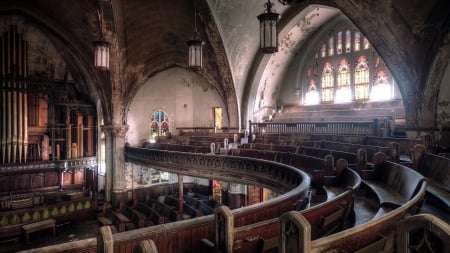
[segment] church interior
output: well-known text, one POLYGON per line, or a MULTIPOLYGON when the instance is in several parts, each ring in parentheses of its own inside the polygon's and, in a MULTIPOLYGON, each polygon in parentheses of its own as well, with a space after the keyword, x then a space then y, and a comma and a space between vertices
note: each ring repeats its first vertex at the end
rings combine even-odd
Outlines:
POLYGON ((357 252, 450 252, 450 2, 445 0, 367 0, 353 1, 331 0, 90 0, 68 1, 46 0, 3 0, 0 6, 0 252, 357 252))

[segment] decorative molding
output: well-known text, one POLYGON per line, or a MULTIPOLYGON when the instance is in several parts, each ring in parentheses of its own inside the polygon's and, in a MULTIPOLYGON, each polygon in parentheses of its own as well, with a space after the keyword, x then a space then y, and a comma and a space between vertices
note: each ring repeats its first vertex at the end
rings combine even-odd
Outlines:
POLYGON ((104 125, 103 124, 102 129, 105 133, 106 134, 111 135, 115 137, 125 137, 126 134, 129 128, 129 126, 127 125, 104 125))

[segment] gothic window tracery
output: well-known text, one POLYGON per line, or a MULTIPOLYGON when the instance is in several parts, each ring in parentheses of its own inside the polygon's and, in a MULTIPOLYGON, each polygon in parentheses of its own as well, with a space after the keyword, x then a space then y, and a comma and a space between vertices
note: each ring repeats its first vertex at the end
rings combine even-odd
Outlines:
POLYGON ((334 98, 334 74, 333 67, 330 62, 326 62, 324 65, 322 72, 321 83, 321 90, 322 96, 321 98, 322 102, 333 102, 334 98))
MULTIPOLYGON (((337 103, 386 99, 392 99, 394 80, 389 77, 389 73, 383 61, 374 50, 371 46, 369 41, 360 31, 346 28, 334 32, 327 35, 325 41, 318 43, 319 47, 312 55, 314 58, 305 72, 306 76, 303 80, 303 104, 308 105, 312 105, 322 103, 337 103), (372 55, 369 60, 368 55, 372 55), (354 65, 349 63, 354 61, 354 65), (316 71, 321 67, 322 67, 320 71, 316 71), (369 79, 372 75, 373 79, 369 79), (318 96, 319 99, 314 99, 318 96)), ((299 90, 297 97, 302 93, 299 90)))
POLYGON ((369 97, 369 68, 367 58, 364 56, 360 56, 357 61, 356 63, 355 72, 354 77, 355 75, 355 100, 367 100, 369 97))
POLYGON ((160 110, 154 110, 151 117, 150 132, 150 141, 154 140, 159 136, 167 136, 169 133, 169 120, 167 115, 164 111, 160 110))
POLYGON ((391 97, 391 87, 390 83, 389 76, 386 70, 382 69, 378 71, 377 72, 375 76, 370 98, 373 100, 377 100, 377 101, 390 99, 391 97))
POLYGON ((352 100, 351 86, 350 77, 350 72, 349 63, 347 59, 343 58, 338 65, 337 82, 336 98, 336 102, 348 102, 352 100))

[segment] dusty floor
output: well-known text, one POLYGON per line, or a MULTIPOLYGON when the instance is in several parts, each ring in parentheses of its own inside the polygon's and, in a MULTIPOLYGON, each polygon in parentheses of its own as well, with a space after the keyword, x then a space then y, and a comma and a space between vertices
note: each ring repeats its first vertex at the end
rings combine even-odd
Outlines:
POLYGON ((30 236, 30 242, 27 246, 23 238, 7 242, 3 242, 0 246, 0 253, 7 253, 20 251, 32 249, 42 247, 49 245, 56 244, 73 241, 96 237, 98 229, 98 224, 97 220, 88 220, 77 224, 71 223, 56 226, 56 235, 54 239, 52 235, 51 229, 45 230, 38 232, 32 233, 30 236))

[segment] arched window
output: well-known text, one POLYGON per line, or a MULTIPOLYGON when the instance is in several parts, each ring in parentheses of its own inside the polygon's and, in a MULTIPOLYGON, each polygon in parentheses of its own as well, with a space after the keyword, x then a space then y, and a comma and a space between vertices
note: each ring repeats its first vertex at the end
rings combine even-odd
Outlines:
POLYGON ((157 136, 167 136, 169 133, 169 120, 167 115, 164 111, 160 110, 154 110, 151 117, 150 134, 150 142, 155 141, 157 136))
POLYGON ((310 79, 308 83, 308 86, 307 91, 305 95, 305 105, 314 105, 319 104, 320 100, 319 97, 319 93, 317 89, 317 84, 315 80, 314 79, 310 79))
POLYGON ((329 39, 329 46, 328 50, 329 48, 328 56, 333 56, 334 54, 334 36, 331 36, 329 39))
POLYGON ((360 56, 357 60, 355 70, 354 78, 355 100, 367 100, 369 97, 369 68, 367 58, 364 56, 360 56))
POLYGON ((334 98, 334 78, 333 67, 330 62, 326 62, 323 67, 322 71, 321 84, 322 102, 333 102, 334 98))
POLYGON ((351 51, 351 32, 350 30, 346 30, 345 41, 345 51, 346 53, 350 53, 351 51))
POLYGON ((359 31, 355 31, 354 36, 354 50, 355 52, 360 51, 360 36, 361 36, 359 31))
POLYGON ((342 59, 338 65, 337 76, 337 86, 335 102, 348 102, 352 100, 351 86, 350 75, 350 70, 348 60, 344 58, 345 59, 342 59))
POLYGON ((338 103, 356 101, 361 101, 387 99, 392 99, 393 87, 394 80, 389 78, 390 72, 386 69, 386 65, 373 48, 367 38, 359 31, 354 28, 345 28, 326 35, 311 56, 312 59, 302 80, 306 85, 296 93, 298 98, 303 90, 303 98, 304 104, 310 105, 315 103, 313 97, 319 94, 319 103, 338 103), (384 70, 374 77, 373 82, 370 78, 377 70, 384 70), (370 54, 370 60, 366 57, 370 54), (311 80, 315 80, 313 86, 311 80), (355 62, 355 64, 350 64, 350 62, 355 62), (316 94, 314 89, 318 89, 316 94), (321 71, 317 69, 321 67, 321 71))
POLYGON ((322 58, 326 57, 326 44, 323 44, 321 48, 321 56, 322 58))
POLYGON ((342 42, 343 44, 342 37, 342 31, 339 31, 337 34, 337 48, 336 46, 337 53, 338 55, 342 54, 342 42))
POLYGON ((388 74, 384 69, 382 69, 377 72, 375 76, 373 85, 370 97, 372 101, 373 100, 379 101, 382 100, 386 100, 391 99, 391 87, 388 74))
POLYGON ((363 49, 369 49, 370 48, 370 44, 367 38, 365 36, 363 39, 363 49))

